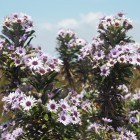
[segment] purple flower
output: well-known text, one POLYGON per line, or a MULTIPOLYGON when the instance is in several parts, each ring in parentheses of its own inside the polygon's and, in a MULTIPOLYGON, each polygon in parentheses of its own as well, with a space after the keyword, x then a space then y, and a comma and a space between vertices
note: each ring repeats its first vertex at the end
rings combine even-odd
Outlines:
POLYGON ((110 122, 112 122, 112 120, 107 118, 102 118, 103 121, 107 123, 110 122))
POLYGON ((101 73, 100 75, 104 76, 108 76, 110 74, 110 70, 108 66, 106 65, 104 65, 100 67, 101 73))
POLYGON ((138 122, 137 118, 135 117, 130 117, 129 122, 133 124, 137 124, 138 122))

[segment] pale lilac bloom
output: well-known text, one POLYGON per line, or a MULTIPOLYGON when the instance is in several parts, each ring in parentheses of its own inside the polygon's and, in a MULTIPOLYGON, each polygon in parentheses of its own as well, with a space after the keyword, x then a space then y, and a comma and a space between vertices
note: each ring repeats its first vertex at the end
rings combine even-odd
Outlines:
POLYGON ((24 35, 20 37, 20 41, 25 41, 26 40, 26 36, 24 35))
POLYGON ((135 133, 131 131, 127 131, 126 134, 131 140, 138 140, 135 133))
POLYGON ((114 66, 117 62, 116 59, 110 59, 108 60, 106 65, 109 67, 110 67, 114 66))
POLYGON ((12 104, 17 97, 18 97, 19 93, 17 92, 11 92, 8 96, 3 98, 2 101, 9 103, 7 104, 12 104))
POLYGON ((22 64, 22 60, 19 58, 15 58, 14 61, 14 63, 16 67, 22 64))
POLYGON ((138 110, 133 110, 129 112, 129 113, 133 115, 133 114, 137 114, 138 112, 138 110))
POLYGON ((81 115, 78 110, 76 106, 75 108, 74 105, 71 109, 70 114, 71 112, 71 123, 75 124, 80 123, 81 119, 80 118, 81 115))
POLYGON ((28 111, 35 106, 36 106, 37 102, 37 100, 32 96, 27 96, 25 97, 21 100, 20 105, 22 106, 23 110, 28 111))
POLYGON ((96 133, 99 133, 99 129, 100 130, 102 126, 101 125, 97 123, 95 123, 91 124, 88 128, 89 129, 94 129, 96 133))
POLYGON ((85 46, 86 45, 86 41, 84 39, 78 38, 75 40, 76 45, 81 46, 85 46))
POLYGON ((8 45, 7 48, 9 50, 14 50, 15 48, 15 46, 13 45, 8 45))
POLYGON ((76 35, 75 32, 69 29, 65 30, 66 34, 70 36, 68 37, 72 37, 75 38, 76 35))
POLYGON ((70 100, 72 104, 76 106, 80 105, 80 100, 78 98, 72 97, 70 100))
POLYGON ((114 49, 110 50, 110 57, 113 58, 117 58, 120 54, 120 53, 116 48, 112 48, 114 49))
POLYGON ((89 55, 91 52, 92 48, 91 44, 87 44, 86 46, 81 48, 80 51, 80 58, 82 58, 82 59, 89 55))
POLYGON ((51 100, 50 99, 48 104, 47 102, 47 109, 51 112, 55 112, 56 113, 58 109, 59 105, 55 102, 57 101, 51 100))
POLYGON ((138 53, 134 56, 136 64, 136 65, 140 66, 140 53, 138 53))
POLYGON ((104 40, 103 40, 99 37, 98 36, 92 40, 91 45, 97 49, 98 49, 98 47, 103 45, 104 44, 104 40))
POLYGON ((124 132, 122 133, 126 132, 126 128, 122 127, 117 127, 117 131, 120 132, 124 132))
POLYGON ((123 16, 124 18, 125 14, 126 13, 121 12, 117 13, 118 16, 122 18, 123 16))
POLYGON ((137 118, 135 117, 130 117, 129 122, 133 124, 137 124, 138 122, 137 118))
POLYGON ((17 47, 15 53, 16 51, 16 55, 17 54, 20 56, 24 56, 26 54, 26 50, 22 47, 17 47))
POLYGON ((30 69, 35 70, 39 69, 43 67, 43 63, 41 59, 40 61, 40 58, 36 57, 32 57, 28 59, 27 62, 28 63, 25 63, 30 69))
POLYGON ((70 106, 69 106, 67 101, 65 99, 61 99, 59 103, 62 110, 66 110, 70 108, 70 106))
POLYGON ((70 115, 66 113, 63 111, 62 112, 61 111, 59 115, 58 113, 59 118, 58 116, 58 121, 64 124, 64 125, 68 125, 71 121, 71 119, 70 115))
POLYGON ((16 140, 16 139, 11 133, 7 133, 4 138, 6 138, 3 140, 16 140))
POLYGON ((119 53, 120 54, 124 54, 124 50, 125 50, 123 45, 116 45, 115 48, 119 53))
POLYGON ((126 63, 127 62, 126 55, 122 55, 118 57, 117 60, 119 63, 126 63))
POLYGON ((82 102, 82 105, 81 106, 83 110, 88 111, 92 109, 92 103, 87 100, 87 101, 82 102))
POLYGON ((58 39, 59 37, 64 38, 67 36, 69 36, 71 39, 71 37, 75 37, 75 33, 71 30, 70 29, 66 30, 62 29, 58 31, 57 35, 58 39))
POLYGON ((112 120, 107 118, 102 118, 103 121, 107 123, 110 122, 112 122, 112 120))
POLYGON ((135 92, 136 92, 133 96, 133 97, 135 100, 139 100, 140 98, 140 90, 136 90, 135 92))
POLYGON ((110 68, 106 65, 104 65, 100 67, 101 72, 100 75, 104 76, 108 76, 110 73, 110 68))
POLYGON ((130 64, 135 65, 136 63, 134 56, 135 55, 126 55, 126 61, 130 64))
POLYGON ((12 135, 16 138, 22 135, 23 131, 22 128, 16 128, 12 133, 12 135))
POLYGON ((103 51, 101 49, 100 51, 96 51, 94 55, 94 58, 97 60, 104 59, 105 55, 103 51))

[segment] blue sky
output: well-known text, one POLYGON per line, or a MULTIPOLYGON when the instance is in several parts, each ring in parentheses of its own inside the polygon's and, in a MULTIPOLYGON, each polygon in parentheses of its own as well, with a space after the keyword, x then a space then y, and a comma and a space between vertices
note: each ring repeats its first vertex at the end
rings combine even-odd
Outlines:
POLYGON ((79 37, 83 38, 89 41, 97 34, 96 29, 96 27, 98 23, 98 19, 103 15, 109 15, 114 14, 118 12, 123 11, 133 22, 134 29, 129 33, 137 42, 140 42, 140 36, 139 38, 140 32, 140 16, 139 12, 140 0, 126 1, 128 0, 39 0, 5 0, 1 0, 0 9, 0 21, 2 22, 4 16, 11 14, 9 13, 18 12, 22 12, 32 16, 34 23, 37 37, 33 40, 33 44, 37 45, 41 45, 44 51, 53 55, 56 55, 55 48, 57 44, 56 41, 56 35, 59 29, 65 27, 63 28, 68 28, 72 29, 77 33, 79 37))

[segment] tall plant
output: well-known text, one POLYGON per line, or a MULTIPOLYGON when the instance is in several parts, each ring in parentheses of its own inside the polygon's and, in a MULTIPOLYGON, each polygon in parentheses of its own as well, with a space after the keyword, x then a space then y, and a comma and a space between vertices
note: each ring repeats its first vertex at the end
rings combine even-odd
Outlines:
POLYGON ((133 74, 132 72, 134 67, 139 64, 139 59, 138 50, 139 50, 136 44, 134 44, 130 37, 127 37, 127 34, 128 30, 132 29, 132 25, 130 20, 125 17, 123 13, 118 13, 117 15, 113 16, 106 16, 101 19, 100 20, 100 24, 99 22, 98 29, 99 35, 93 39, 91 46, 87 48, 86 47, 81 50, 81 57, 83 60, 86 59, 90 60, 91 65, 93 70, 92 75, 93 73, 93 80, 95 89, 98 91, 97 103, 99 104, 101 110, 99 114, 100 118, 105 117, 113 119, 112 124, 115 127, 124 125, 128 122, 126 113, 125 112, 125 106, 124 99, 121 97, 125 95, 125 94, 123 90, 119 88, 122 84, 123 85, 129 86, 129 79, 133 74))

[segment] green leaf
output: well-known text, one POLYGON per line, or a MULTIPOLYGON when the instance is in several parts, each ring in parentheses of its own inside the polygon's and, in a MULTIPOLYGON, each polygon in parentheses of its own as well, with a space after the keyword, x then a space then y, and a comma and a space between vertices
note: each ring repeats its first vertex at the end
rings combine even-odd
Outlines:
POLYGON ((47 128, 46 124, 43 124, 42 127, 42 129, 47 128))
POLYGON ((44 117, 45 120, 48 121, 48 114, 45 114, 44 117))

